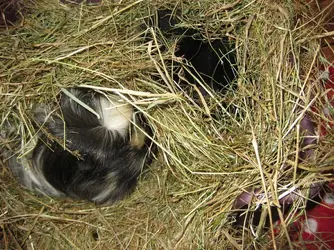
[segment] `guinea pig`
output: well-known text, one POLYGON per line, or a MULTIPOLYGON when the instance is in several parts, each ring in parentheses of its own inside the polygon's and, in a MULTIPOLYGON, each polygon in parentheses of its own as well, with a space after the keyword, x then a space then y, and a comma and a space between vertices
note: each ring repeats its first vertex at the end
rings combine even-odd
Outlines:
MULTIPOLYGON (((231 88, 231 84, 235 80, 237 75, 236 56, 234 45, 226 36, 219 39, 209 40, 204 37, 200 32, 194 29, 188 29, 177 26, 180 22, 180 11, 162 10, 158 10, 155 16, 151 17, 148 21, 148 26, 152 26, 159 29, 164 36, 168 38, 176 39, 176 47, 175 56, 184 58, 190 65, 189 71, 185 70, 184 75, 186 81, 182 86, 189 86, 189 83, 197 86, 203 95, 207 95, 207 91, 195 78, 200 79, 202 83, 208 86, 210 90, 221 93, 225 93, 227 89, 231 88)), ((179 79, 178 74, 174 74, 173 79, 178 82, 179 79)))
POLYGON ((51 197, 66 197, 91 201, 100 204, 111 204, 127 195, 135 188, 138 178, 144 167, 151 163, 155 147, 150 138, 153 134, 152 129, 147 124, 144 116, 127 103, 121 102, 117 96, 107 96, 90 90, 79 88, 69 88, 60 98, 58 112, 53 112, 46 106, 38 107, 34 112, 36 122, 43 132, 39 132, 37 144, 30 155, 18 159, 13 157, 9 161, 9 166, 14 175, 18 176, 24 186, 31 190, 35 190, 51 197))

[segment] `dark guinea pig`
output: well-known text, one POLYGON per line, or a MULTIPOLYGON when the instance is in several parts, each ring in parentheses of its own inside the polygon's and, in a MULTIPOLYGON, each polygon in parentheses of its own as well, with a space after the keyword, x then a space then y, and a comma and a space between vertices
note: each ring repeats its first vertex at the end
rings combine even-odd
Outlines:
POLYGON ((34 113, 37 123, 45 133, 40 132, 37 144, 30 155, 19 159, 13 157, 9 160, 9 165, 13 173, 19 177, 23 185, 31 190, 35 190, 53 197, 60 196, 86 200, 102 204, 110 204, 122 198, 133 190, 136 185, 138 177, 145 166, 151 162, 155 147, 147 135, 152 136, 152 131, 145 121, 144 115, 125 102, 121 102, 118 96, 106 96, 90 90, 78 88, 67 89, 68 95, 62 94, 60 98, 60 111, 52 113, 50 109, 45 106, 37 108, 34 113), (89 107, 94 111, 89 111, 85 105, 89 107))
MULTIPOLYGON (((179 18, 181 15, 180 11, 162 10, 158 10, 155 16, 151 17, 147 22, 147 26, 157 27, 166 38, 176 38, 176 47, 175 56, 184 58, 187 62, 191 64, 190 72, 186 71, 184 73, 184 77, 188 83, 196 85, 204 96, 207 92, 200 83, 199 84, 195 78, 201 79, 201 82, 207 85, 212 90, 216 92, 225 93, 227 89, 230 89, 232 83, 235 79, 237 75, 236 56, 234 45, 226 36, 220 39, 208 40, 197 30, 178 27, 180 20, 179 18)), ((175 81, 180 80, 176 73, 173 77, 175 81)), ((188 86, 185 82, 183 85, 188 86)))

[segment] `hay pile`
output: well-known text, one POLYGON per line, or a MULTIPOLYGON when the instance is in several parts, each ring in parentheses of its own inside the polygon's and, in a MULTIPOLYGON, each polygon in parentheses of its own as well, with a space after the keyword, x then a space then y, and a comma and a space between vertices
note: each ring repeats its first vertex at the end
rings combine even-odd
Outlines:
MULTIPOLYGON (((331 143, 333 139, 332 133, 321 140, 313 157, 306 162, 298 164, 298 153, 302 136, 297 129, 304 112, 310 112, 310 103, 319 102, 321 92, 314 72, 319 56, 319 46, 315 36, 320 29, 306 17, 307 7, 286 1, 278 4, 271 1, 232 1, 228 2, 207 0, 195 1, 105 1, 102 6, 72 5, 60 5, 57 0, 38 0, 24 4, 25 18, 13 28, 0 30, 0 43, 1 147, 9 148, 21 155, 28 152, 30 148, 16 148, 14 142, 18 140, 20 145, 26 145, 36 134, 32 125, 32 109, 36 104, 55 102, 62 87, 79 85, 130 96, 127 100, 146 113, 156 133, 154 138, 160 149, 158 158, 143 177, 137 189, 130 197, 112 207, 98 207, 84 202, 56 200, 45 197, 38 197, 22 189, 6 168, 3 158, 0 179, 0 200, 1 249, 218 249, 254 247, 258 249, 272 248, 273 244, 287 246, 288 238, 284 231, 273 241, 269 231, 251 230, 249 224, 242 231, 232 227, 229 215, 236 197, 249 187, 258 187, 268 195, 258 203, 277 204, 279 195, 293 186, 304 188, 304 196, 310 183, 328 180, 331 176, 320 171, 333 168, 331 143), (182 26, 195 28, 211 39, 227 35, 235 41, 238 58, 238 89, 221 96, 214 93, 199 104, 194 103, 189 96, 179 90, 172 78, 173 67, 167 64, 168 60, 181 60, 172 56, 175 43, 171 40, 163 40, 157 31, 143 26, 143 21, 158 8, 170 8, 181 9, 183 14, 182 26), (5 138, 3 133, 11 122, 11 135, 5 138), (303 21, 294 22, 298 13, 303 21), (164 42, 168 50, 159 50, 164 42)), ((301 207, 304 203, 300 202, 295 207, 301 207)), ((249 209, 255 209, 254 203, 249 209)))

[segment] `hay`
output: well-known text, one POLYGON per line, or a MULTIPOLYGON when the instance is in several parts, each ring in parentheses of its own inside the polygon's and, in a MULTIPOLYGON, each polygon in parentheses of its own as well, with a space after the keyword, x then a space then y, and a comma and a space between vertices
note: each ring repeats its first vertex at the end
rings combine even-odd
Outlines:
MULTIPOLYGON (((322 94, 314 72, 319 56, 318 38, 320 30, 317 24, 307 17, 307 7, 286 1, 278 4, 271 1, 232 1, 225 3, 218 1, 104 1, 102 6, 60 5, 57 0, 38 0, 24 4, 25 17, 16 27, 0 30, 0 44, 1 146, 23 156, 29 151, 28 145, 36 133, 32 125, 32 108, 39 103, 56 103, 61 88, 77 85, 82 85, 109 93, 113 92, 145 112, 156 133, 153 139, 161 149, 158 158, 143 177, 135 193, 123 201, 110 207, 99 207, 84 202, 56 200, 45 197, 38 197, 21 188, 5 167, 1 168, 0 196, 1 200, 0 224, 2 230, 0 242, 4 249, 203 249, 251 248, 262 249, 291 244, 284 230, 273 242, 270 231, 252 230, 251 224, 240 230, 233 228, 229 217, 235 198, 249 187, 258 187, 266 194, 259 204, 278 204, 278 196, 293 187, 307 188, 310 183, 328 180, 333 177, 320 171, 333 169, 332 134, 321 140, 312 158, 302 164, 297 162, 301 136, 298 129, 301 118, 314 102, 323 105, 319 99, 322 94), (203 98, 197 104, 172 81, 173 68, 167 62, 173 59, 174 40, 163 40, 156 30, 143 28, 144 20, 160 7, 181 9, 183 14, 181 26, 195 28, 211 39, 226 35, 235 40, 238 59, 238 89, 223 96, 211 92, 211 98, 203 98), (295 24, 294 18, 298 13, 303 21, 295 24), (10 136, 3 133, 11 124, 10 136), (143 38, 145 34, 153 38, 148 42, 143 38), (167 46, 167 50, 160 50, 162 42, 167 46), (26 148, 15 147, 17 141, 26 148)), ((301 200, 294 207, 295 211, 304 204, 301 200)), ((294 219, 288 215, 286 223, 294 219)), ((313 114, 315 120, 322 115, 313 114)), ((3 156, 2 167, 7 157, 3 156)), ((255 204, 248 209, 255 209, 255 204)))

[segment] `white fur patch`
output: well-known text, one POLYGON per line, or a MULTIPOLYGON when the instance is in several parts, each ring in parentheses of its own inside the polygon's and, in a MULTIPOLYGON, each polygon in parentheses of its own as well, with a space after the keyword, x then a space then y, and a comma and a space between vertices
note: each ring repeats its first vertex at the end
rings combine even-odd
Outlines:
POLYGON ((92 199, 94 201, 100 203, 104 201, 116 188, 116 181, 115 174, 113 173, 109 173, 107 179, 108 185, 106 185, 105 189, 92 199))
POLYGON ((127 104, 116 102, 116 101, 112 103, 112 102, 103 97, 100 98, 101 111, 101 115, 102 125, 108 129, 118 131, 121 135, 125 136, 127 133, 129 128, 131 117, 132 119, 133 110, 131 106, 127 104))
POLYGON ((317 232, 318 224, 316 220, 311 218, 305 221, 304 230, 306 233, 313 234, 317 232))
POLYGON ((108 197, 112 191, 111 189, 106 189, 99 194, 100 195, 95 196, 92 200, 96 202, 100 203, 106 199, 106 197, 108 197))
POLYGON ((32 183, 37 184, 35 185, 39 186, 41 185, 40 181, 36 178, 36 176, 32 171, 29 165, 28 161, 25 157, 21 159, 22 166, 23 170, 23 178, 22 180, 25 185, 28 189, 32 190, 32 183))
POLYGON ((16 174, 18 174, 21 179, 22 180, 20 180, 23 185, 30 190, 34 191, 34 190, 46 195, 59 196, 62 194, 54 188, 45 178, 39 166, 33 165, 35 166, 30 166, 30 162, 32 164, 41 164, 38 162, 32 162, 28 159, 26 157, 22 157, 20 160, 16 159, 17 161, 15 168, 16 174))

